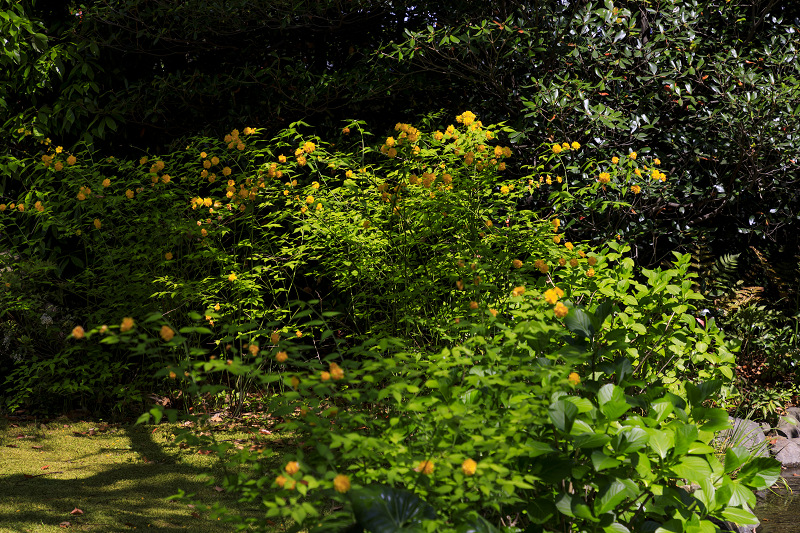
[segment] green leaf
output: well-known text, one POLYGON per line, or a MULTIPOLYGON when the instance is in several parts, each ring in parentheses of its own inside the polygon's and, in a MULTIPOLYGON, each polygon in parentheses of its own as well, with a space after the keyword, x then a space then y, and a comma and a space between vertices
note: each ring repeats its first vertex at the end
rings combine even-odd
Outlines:
POLYGON ((588 313, 581 308, 576 308, 569 309, 569 311, 564 320, 565 326, 573 333, 581 337, 593 338, 595 331, 591 317, 588 313))
POLYGON ((491 524, 482 517, 478 516, 476 518, 463 523, 456 529, 457 533, 500 533, 500 530, 491 524))
POLYGON ((436 512, 430 505, 423 501, 415 494, 407 490, 397 489, 384 485, 371 485, 363 488, 353 490, 348 493, 353 507, 353 512, 358 524, 372 533, 394 533, 416 531, 422 531, 422 520, 432 520, 436 518, 436 512))
POLYGON ((737 481, 753 489, 758 490, 769 488, 775 483, 780 476, 781 467, 779 461, 770 457, 759 457, 753 459, 742 467, 737 477, 737 481))
POLYGON ((650 435, 650 439, 648 443, 649 447, 662 459, 665 459, 674 445, 674 434, 670 431, 665 431, 654 429, 648 429, 645 431, 650 435))
POLYGON ((614 468, 622 463, 618 460, 607 455, 601 450, 596 450, 592 452, 591 459, 593 466, 596 472, 600 472, 610 468, 614 468))
POLYGON ((722 515, 724 519, 732 521, 738 525, 759 524, 759 521, 755 515, 748 510, 736 508, 727 508, 722 511, 722 515))
POLYGON ((549 406, 548 413, 550 418, 555 427, 563 433, 568 433, 571 431, 575 418, 578 413, 578 409, 574 404, 563 399, 560 399, 549 406))
POLYGON ((727 448, 725 454, 724 469, 725 473, 729 473, 735 470, 745 463, 750 456, 749 452, 745 447, 739 446, 727 448))
POLYGON ((648 443, 649 436, 643 429, 636 427, 625 427, 612 439, 612 445, 617 453, 629 453, 642 448, 648 443))
POLYGON ((595 515, 601 515, 613 509, 626 498, 635 497, 635 493, 631 492, 628 486, 616 478, 604 488, 600 490, 600 496, 594 501, 595 515))

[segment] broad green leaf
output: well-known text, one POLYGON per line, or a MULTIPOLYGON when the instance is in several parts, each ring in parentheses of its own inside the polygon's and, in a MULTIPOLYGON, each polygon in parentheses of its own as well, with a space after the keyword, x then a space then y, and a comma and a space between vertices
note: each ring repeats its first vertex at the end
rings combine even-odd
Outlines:
POLYGON ((590 315, 581 308, 577 307, 569 309, 569 312, 564 319, 565 326, 572 332, 580 337, 593 338, 595 331, 590 315))
POLYGON ((721 514, 725 520, 729 520, 739 525, 759 524, 758 518, 751 512, 747 510, 738 508, 732 508, 730 507, 723 510, 721 514))
POLYGON ((595 499, 594 507, 596 515, 601 515, 613 509, 626 498, 635 497, 635 493, 631 492, 628 486, 618 479, 615 479, 605 487, 600 489, 599 493, 599 497, 595 499))
POLYGON ((621 464, 621 461, 607 455, 601 450, 594 450, 591 455, 591 460, 594 468, 596 472, 600 472, 607 469, 616 467, 621 464))
POLYGON ((551 421, 557 429, 564 433, 568 433, 570 432, 575 419, 578 413, 578 409, 574 404, 563 399, 560 399, 549 406, 548 413, 551 421))
POLYGON ((397 533, 401 531, 422 531, 422 520, 432 520, 436 518, 436 513, 434 509, 412 492, 383 485, 371 485, 363 488, 352 490, 348 494, 352 503, 353 512, 359 525, 373 533, 397 533))

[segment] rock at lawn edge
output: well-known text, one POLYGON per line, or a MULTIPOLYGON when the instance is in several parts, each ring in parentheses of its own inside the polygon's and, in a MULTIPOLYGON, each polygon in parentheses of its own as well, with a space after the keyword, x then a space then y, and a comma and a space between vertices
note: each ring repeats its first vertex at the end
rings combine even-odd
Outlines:
POLYGON ((726 447, 735 447, 740 446, 744 447, 756 456, 767 457, 769 453, 763 429, 760 425, 750 420, 730 417, 732 428, 728 430, 721 431, 718 435, 717 439, 726 447))
POLYGON ((772 445, 772 451, 774 456, 781 464, 784 468, 791 467, 796 467, 800 466, 800 445, 798 442, 799 439, 789 439, 782 437, 777 437, 772 445))

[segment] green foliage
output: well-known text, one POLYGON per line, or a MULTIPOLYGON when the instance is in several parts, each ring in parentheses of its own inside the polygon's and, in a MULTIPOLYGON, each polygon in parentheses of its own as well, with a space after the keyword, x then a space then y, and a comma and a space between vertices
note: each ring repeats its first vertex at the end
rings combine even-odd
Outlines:
MULTIPOLYGON (((56 149, 17 160, 29 180, 21 197, 0 206, 8 250, 3 297, 11 310, 5 322, 24 329, 38 310, 26 297, 36 291, 48 303, 57 287, 77 324, 52 357, 23 361, 8 382, 14 406, 42 391, 65 398, 124 403, 141 399, 150 387, 167 387, 194 404, 227 394, 232 412, 242 408, 248 391, 264 392, 264 408, 281 421, 277 429, 296 441, 281 472, 264 461, 270 450, 238 449, 206 432, 182 431, 179 440, 214 452, 231 469, 221 486, 262 510, 260 518, 244 517, 219 506, 216 515, 261 530, 274 518, 328 530, 354 526, 376 531, 495 531, 504 519, 538 530, 568 526, 577 531, 631 531, 656 522, 669 532, 711 527, 710 518, 752 522, 753 491, 770 485, 780 472, 772 460, 735 457, 735 467, 718 461, 711 443, 715 432, 729 426, 724 408, 735 366, 731 346, 713 322, 698 323, 689 254, 677 254, 669 269, 636 269, 629 246, 612 241, 601 247, 563 241, 562 229, 571 223, 558 213, 517 209, 538 190, 530 178, 503 177, 514 150, 503 144, 504 126, 485 126, 468 110, 443 131, 424 131, 400 122, 391 136, 368 147, 363 123, 349 123, 336 146, 302 135, 300 123, 265 141, 255 129, 234 130, 222 140, 191 138, 187 149, 134 162, 56 149), (342 509, 324 512, 333 499, 342 509)), ((570 194, 592 203, 607 190, 596 183, 570 186, 570 194)), ((156 405, 139 420, 177 419, 178 412, 156 405)), ((572 160, 588 156, 570 144, 572 160)), ((539 149, 558 155, 548 142, 539 149)), ((637 177, 631 156, 627 172, 637 177)))

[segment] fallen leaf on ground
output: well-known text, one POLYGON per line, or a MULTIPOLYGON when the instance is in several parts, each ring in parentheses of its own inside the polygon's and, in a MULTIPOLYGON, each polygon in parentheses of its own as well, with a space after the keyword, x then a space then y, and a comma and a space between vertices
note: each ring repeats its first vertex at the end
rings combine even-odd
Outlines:
POLYGON ((72 515, 83 515, 84 513, 81 509, 77 508, 75 508, 69 513, 72 515))
POLYGON ((67 528, 71 526, 71 523, 67 521, 63 521, 65 522, 62 522, 58 525, 62 528, 67 528))
POLYGON ((219 486, 215 486, 214 489, 215 491, 219 492, 223 492, 224 490, 225 489, 219 486))
POLYGON ((44 446, 40 446, 34 445, 30 447, 33 449, 42 449, 43 447, 44 446))
POLYGON ((40 468, 43 470, 48 469, 49 467, 49 465, 46 465, 40 468))
POLYGON ((10 445, 6 445, 6 447, 13 448, 18 448, 18 445, 12 444, 8 444, 10 445))

